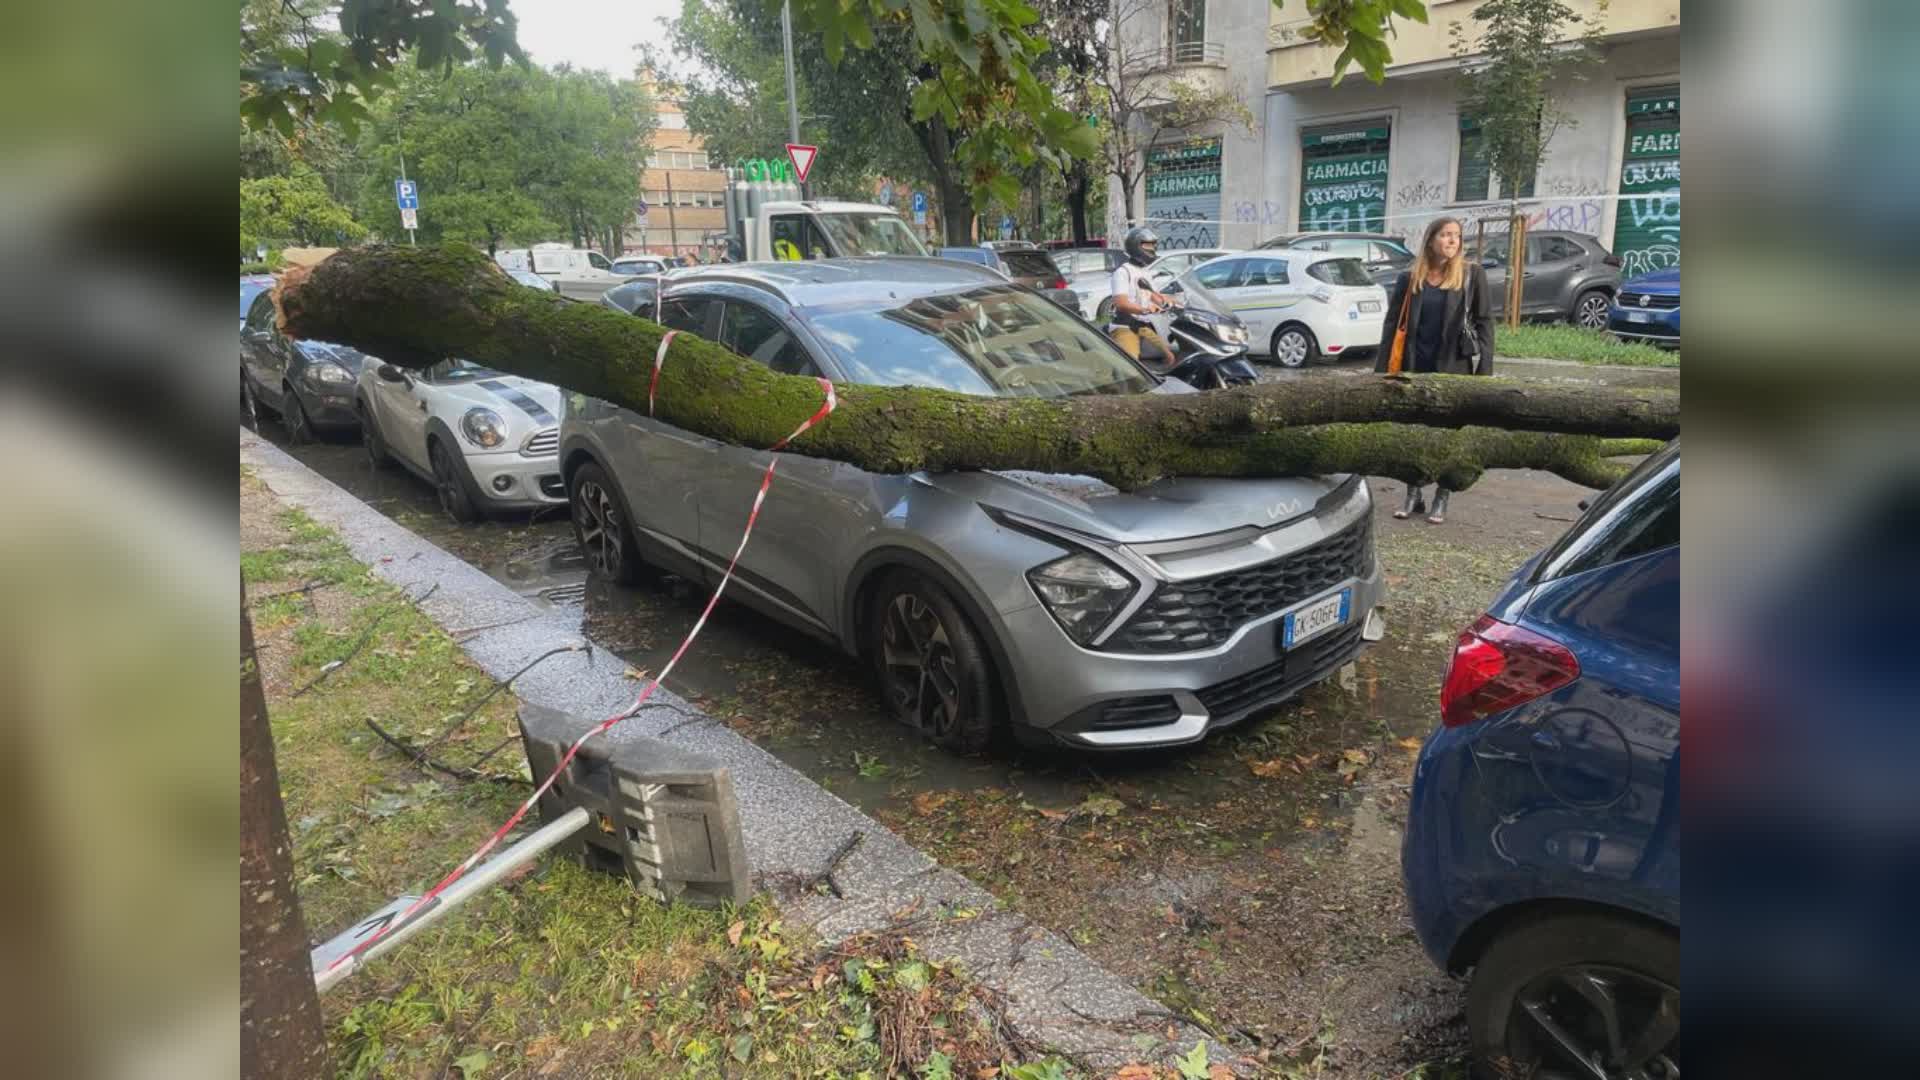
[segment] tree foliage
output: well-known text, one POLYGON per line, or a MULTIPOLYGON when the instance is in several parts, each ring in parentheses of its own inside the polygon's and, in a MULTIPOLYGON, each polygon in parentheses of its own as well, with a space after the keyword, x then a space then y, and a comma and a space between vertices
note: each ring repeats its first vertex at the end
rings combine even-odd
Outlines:
POLYGON ((241 116, 253 128, 273 127, 289 138, 303 122, 337 123, 351 136, 369 116, 367 103, 392 86, 403 61, 411 57, 418 68, 447 70, 481 57, 495 69, 511 58, 524 66, 528 61, 516 41, 517 19, 503 0, 241 0, 240 45, 241 116))
MULTIPOLYGON (((1392 20, 1397 17, 1425 24, 1428 20, 1425 0, 1298 0, 1310 19, 1302 36, 1342 49, 1334 61, 1332 83, 1338 85, 1349 67, 1357 63, 1368 79, 1378 83, 1384 79, 1385 69, 1392 59, 1388 40, 1392 35, 1392 20)), ((1273 0, 1275 7, 1285 9, 1287 0, 1273 0)))
POLYGON ((406 176, 418 182, 421 198, 419 238, 426 241, 461 240, 491 251, 510 241, 525 243, 560 238, 617 249, 638 194, 641 161, 654 122, 650 98, 638 84, 591 72, 462 64, 445 73, 404 70, 374 108, 358 154, 363 168, 356 200, 361 217, 389 240, 403 238, 391 188, 405 155, 406 176))
POLYGON ((244 257, 252 258, 259 244, 273 249, 285 246, 343 246, 365 239, 367 231, 346 208, 334 200, 319 175, 310 169, 301 168, 285 176, 272 176, 239 180, 239 245, 244 257))
MULTIPOLYGON (((904 42, 912 49, 914 82, 891 90, 906 95, 922 146, 968 199, 1015 205, 1020 191, 1020 176, 1040 163, 1071 171, 1073 159, 1088 160, 1099 150, 1099 133, 1085 123, 1083 112, 1062 106, 1042 69, 1051 31, 1027 0, 791 0, 802 40, 814 40, 828 63, 904 42)), ((419 68, 450 71, 481 58, 496 70, 508 59, 528 63, 515 38, 517 21, 503 0, 242 0, 240 44, 241 114, 249 128, 273 127, 290 138, 302 121, 332 121, 350 133, 371 116, 367 103, 394 86, 404 60, 411 55, 419 68)), ((1342 46, 1334 81, 1354 62, 1377 81, 1384 76, 1392 18, 1426 19, 1423 0, 1298 0, 1311 17, 1310 35, 1342 46)), ((758 3, 763 14, 779 11, 782 0, 741 0, 758 3)), ((943 190, 943 205, 959 201, 943 190)))
MULTIPOLYGON (((903 88, 912 84, 914 56, 906 38, 897 34, 851 62, 837 65, 828 60, 820 38, 795 33, 796 91, 804 141, 821 147, 808 183, 815 194, 867 199, 870 180, 882 175, 920 184, 930 180, 925 155, 911 128, 903 88)), ((670 29, 667 45, 676 57, 695 61, 692 71, 676 88, 691 130, 701 135, 711 160, 731 164, 754 158, 778 158, 789 136, 779 12, 756 0, 683 0, 680 16, 670 29)))
POLYGON ((1514 192, 1536 174, 1548 144, 1561 126, 1575 123, 1570 114, 1553 100, 1549 85, 1558 78, 1579 76, 1597 57, 1599 19, 1588 21, 1561 0, 1486 0, 1472 14, 1480 29, 1474 36, 1459 22, 1451 30, 1456 53, 1464 58, 1461 74, 1461 106, 1478 118, 1490 166, 1503 191, 1514 192))

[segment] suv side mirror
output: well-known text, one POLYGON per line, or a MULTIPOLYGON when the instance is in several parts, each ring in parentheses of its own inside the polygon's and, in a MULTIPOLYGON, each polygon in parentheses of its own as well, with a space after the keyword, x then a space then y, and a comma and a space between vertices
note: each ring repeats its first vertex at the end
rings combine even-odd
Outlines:
POLYGON ((411 379, 402 369, 389 363, 382 363, 376 370, 377 377, 384 381, 411 386, 411 379))

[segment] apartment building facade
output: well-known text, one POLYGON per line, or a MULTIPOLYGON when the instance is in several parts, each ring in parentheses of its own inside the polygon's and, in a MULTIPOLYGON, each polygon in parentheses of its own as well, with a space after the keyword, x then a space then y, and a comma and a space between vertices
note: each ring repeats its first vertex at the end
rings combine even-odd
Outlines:
POLYGON ((657 125, 652 150, 641 175, 642 196, 623 238, 625 253, 691 256, 714 256, 720 249, 719 235, 724 232, 724 197, 726 185, 724 163, 710 159, 700 137, 688 129, 682 105, 656 88, 657 125))
POLYGON ((1594 235, 1622 256, 1629 274, 1678 265, 1680 252, 1680 3, 1672 0, 1569 0, 1570 7, 1602 26, 1601 62, 1582 79, 1561 80, 1550 91, 1572 121, 1554 133, 1533 182, 1507 193, 1490 173, 1474 116, 1460 104, 1451 24, 1478 31, 1472 13, 1481 0, 1428 0, 1429 24, 1395 20, 1394 62, 1379 86, 1352 70, 1338 87, 1330 84, 1337 49, 1306 39, 1304 6, 1277 7, 1263 0, 1170 0, 1162 12, 1121 25, 1123 35, 1152 34, 1165 42, 1163 77, 1237 93, 1256 117, 1251 129, 1223 123, 1181 133, 1146 151, 1144 191, 1129 216, 1114 184, 1108 235, 1118 235, 1127 217, 1147 220, 1166 237, 1163 247, 1249 247, 1284 233, 1308 231, 1383 231, 1415 238, 1435 216, 1450 215, 1505 228, 1509 197, 1517 195, 1533 229, 1562 229, 1594 235))

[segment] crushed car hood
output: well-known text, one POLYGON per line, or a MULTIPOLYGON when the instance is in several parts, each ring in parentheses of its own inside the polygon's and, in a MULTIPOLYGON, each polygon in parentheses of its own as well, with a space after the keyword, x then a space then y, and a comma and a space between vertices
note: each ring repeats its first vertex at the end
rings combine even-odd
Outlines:
POLYGON ((1012 471, 983 471, 929 475, 927 483, 960 497, 1118 543, 1146 543, 1205 535, 1246 527, 1266 529, 1313 512, 1319 499, 1345 483, 1346 475, 1262 480, 1211 478, 1168 478, 1126 493, 1095 477, 1012 471))

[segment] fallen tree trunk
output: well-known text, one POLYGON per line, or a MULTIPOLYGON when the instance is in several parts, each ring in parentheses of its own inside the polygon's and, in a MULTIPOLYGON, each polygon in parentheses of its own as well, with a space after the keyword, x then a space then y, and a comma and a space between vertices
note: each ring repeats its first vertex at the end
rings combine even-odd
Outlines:
MULTIPOLYGON (((792 445, 791 452, 843 461, 880 474, 977 468, 1088 474, 1131 489, 1165 476, 1275 476, 1354 472, 1466 488, 1487 468, 1540 468, 1590 486, 1606 486, 1625 469, 1611 457, 1645 452, 1679 432, 1679 394, 1663 390, 1560 387, 1500 379, 1430 375, 1296 380, 1204 394, 997 398, 920 388, 839 384, 836 412, 792 445)), ((514 284, 476 249, 449 246, 437 248, 374 247, 342 251, 313 268, 288 274, 276 292, 282 328, 292 336, 345 343, 404 367, 420 368, 455 355, 645 412, 661 326, 599 306, 573 303, 514 284)), ((820 404, 820 389, 812 378, 782 375, 689 334, 673 341, 656 390, 656 415, 666 423, 728 443, 765 448, 785 436, 820 404)))

